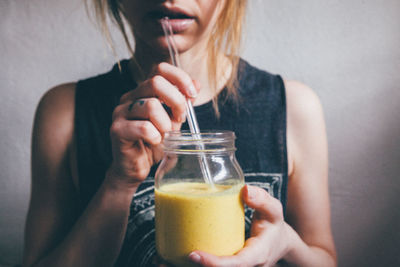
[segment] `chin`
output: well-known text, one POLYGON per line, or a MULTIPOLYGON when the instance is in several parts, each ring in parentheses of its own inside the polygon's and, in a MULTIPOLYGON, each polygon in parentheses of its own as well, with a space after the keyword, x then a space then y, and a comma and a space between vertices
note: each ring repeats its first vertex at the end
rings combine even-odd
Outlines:
MULTIPOLYGON (((175 43, 177 47, 178 53, 182 54, 189 50, 194 46, 195 42, 191 40, 188 37, 177 35, 174 36, 175 43)), ((168 45, 165 37, 161 36, 152 41, 148 42, 152 48, 157 50, 161 52, 161 54, 169 54, 168 45)))

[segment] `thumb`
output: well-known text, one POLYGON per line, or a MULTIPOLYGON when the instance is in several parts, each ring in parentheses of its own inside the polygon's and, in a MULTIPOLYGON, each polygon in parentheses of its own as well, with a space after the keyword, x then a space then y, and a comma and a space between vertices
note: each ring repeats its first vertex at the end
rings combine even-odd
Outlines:
POLYGON ((242 195, 245 204, 254 209, 258 218, 267 220, 271 222, 275 222, 283 219, 283 210, 282 205, 279 200, 273 197, 265 190, 259 187, 247 185, 245 185, 242 195))
POLYGON ((208 267, 215 266, 223 267, 238 266, 239 262, 237 261, 239 261, 238 257, 232 256, 218 256, 208 253, 201 251, 194 251, 188 255, 189 260, 192 262, 204 267, 208 267))

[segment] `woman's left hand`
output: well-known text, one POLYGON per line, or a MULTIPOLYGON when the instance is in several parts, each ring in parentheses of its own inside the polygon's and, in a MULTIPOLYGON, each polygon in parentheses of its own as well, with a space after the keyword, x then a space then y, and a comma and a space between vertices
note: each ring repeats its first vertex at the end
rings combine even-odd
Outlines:
POLYGON ((279 200, 272 197, 263 189, 258 187, 246 185, 242 191, 243 200, 249 207, 255 210, 253 216, 251 230, 251 237, 247 239, 244 246, 239 252, 232 256, 224 256, 220 257, 201 251, 194 251, 189 256, 190 260, 202 266, 217 266, 221 267, 230 266, 272 266, 278 262, 290 249, 290 241, 291 227, 284 221, 282 205, 279 200))

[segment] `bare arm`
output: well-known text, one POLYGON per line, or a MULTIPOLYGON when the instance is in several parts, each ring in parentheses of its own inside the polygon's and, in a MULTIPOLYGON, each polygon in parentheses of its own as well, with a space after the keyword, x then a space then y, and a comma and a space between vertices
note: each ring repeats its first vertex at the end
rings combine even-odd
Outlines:
POLYGON ((147 176, 152 165, 159 160, 162 154, 159 146, 164 132, 179 129, 184 118, 186 89, 191 87, 195 90, 192 79, 184 72, 167 63, 162 63, 157 66, 152 77, 142 83, 134 90, 124 95, 113 113, 113 121, 110 131, 113 161, 101 186, 84 211, 79 210, 78 193, 74 185, 70 167, 77 162, 70 162, 73 145, 74 127, 74 106, 75 84, 62 85, 49 91, 40 102, 35 119, 32 144, 32 193, 25 233, 25 246, 23 266, 111 266, 118 256, 126 230, 131 200, 139 185, 147 176), (170 107, 173 112, 169 115, 162 105, 161 101, 170 107))
POLYGON ((328 187, 328 167, 326 135, 322 109, 318 98, 308 87, 296 82, 286 82, 287 102, 287 140, 289 164, 289 178, 287 212, 288 222, 284 221, 282 206, 278 200, 272 197, 263 189, 257 187, 247 186, 243 193, 243 200, 247 205, 255 210, 252 221, 251 232, 251 237, 247 239, 243 249, 233 256, 219 257, 200 251, 195 251, 188 256, 191 260, 204 266, 274 266, 279 260, 283 260, 283 265, 296 266, 336 266, 336 257, 330 224, 330 213, 328 187))
POLYGON ((289 159, 291 164, 288 192, 287 214, 288 222, 292 227, 291 249, 285 257, 286 262, 302 266, 336 266, 336 254, 330 224, 330 208, 328 186, 328 154, 326 133, 322 107, 318 98, 310 88, 298 82, 286 82, 287 100, 288 135, 287 133, 289 159))
POLYGON ((70 155, 73 138, 74 104, 75 84, 66 84, 51 90, 44 96, 38 107, 35 119, 32 142, 32 186, 31 199, 26 226, 23 266, 108 266, 112 264, 119 250, 125 230, 129 207, 134 190, 117 190, 108 184, 104 184, 94 197, 86 210, 81 214, 78 207, 78 193, 72 181, 70 169, 70 155))

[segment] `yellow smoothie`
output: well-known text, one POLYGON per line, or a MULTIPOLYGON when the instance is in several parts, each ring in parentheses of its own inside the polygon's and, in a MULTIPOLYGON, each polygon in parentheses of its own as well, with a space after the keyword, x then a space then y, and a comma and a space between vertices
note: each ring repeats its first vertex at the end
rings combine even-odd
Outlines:
POLYGON ((245 230, 244 207, 241 198, 240 192, 243 184, 231 186, 226 186, 217 185, 213 188, 206 184, 202 183, 196 183, 185 182, 164 185, 160 188, 155 190, 155 203, 156 213, 155 217, 156 225, 156 244, 158 254, 165 260, 177 266, 188 266, 187 255, 194 250, 202 250, 219 256, 228 255, 232 255, 238 251, 243 247, 245 238, 245 230))

